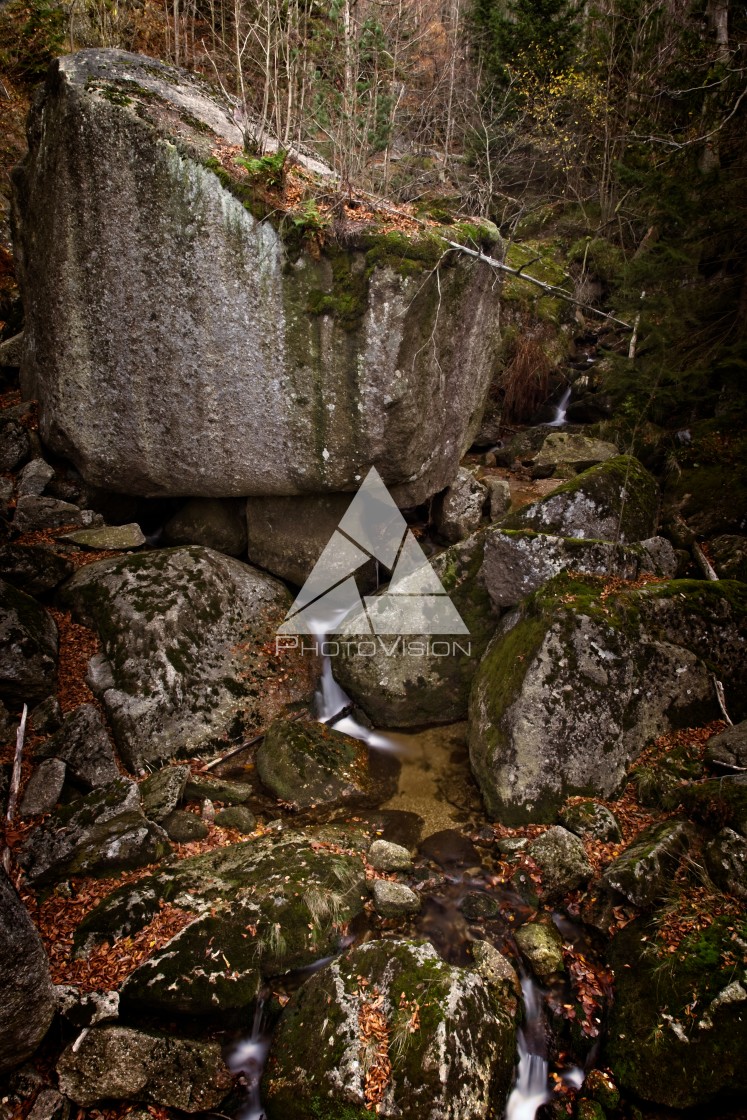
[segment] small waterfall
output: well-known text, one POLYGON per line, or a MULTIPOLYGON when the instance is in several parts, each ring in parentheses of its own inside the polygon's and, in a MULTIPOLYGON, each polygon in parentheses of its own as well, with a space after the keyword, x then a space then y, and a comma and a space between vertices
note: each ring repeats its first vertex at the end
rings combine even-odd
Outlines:
POLYGON ((558 403, 555 408, 555 414, 553 419, 547 426, 558 427, 566 425, 566 414, 568 406, 570 402, 572 391, 569 385, 564 391, 558 403))
POLYGON ((265 1019, 265 996, 259 995, 257 1002, 250 1037, 238 1044, 227 1060, 228 1068, 234 1073, 243 1073, 247 1087, 247 1108, 241 1115, 241 1120, 266 1120, 266 1115, 261 1103, 260 1084, 270 1045, 270 1036, 265 1019))
POLYGON ((519 1064, 516 1082, 507 1103, 505 1120, 535 1120, 537 1110, 551 1098, 548 1089, 548 1063, 545 1054, 546 1049, 541 997, 532 980, 525 976, 522 980, 522 991, 525 1013, 525 1025, 518 1033, 519 1064))

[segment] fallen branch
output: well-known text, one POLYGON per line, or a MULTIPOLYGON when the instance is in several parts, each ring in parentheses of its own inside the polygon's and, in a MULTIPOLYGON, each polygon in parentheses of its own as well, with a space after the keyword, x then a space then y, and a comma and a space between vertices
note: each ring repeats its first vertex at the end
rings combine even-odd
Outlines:
POLYGON ((454 251, 462 252, 498 270, 535 285, 547 293, 562 299, 587 312, 601 317, 629 331, 635 330, 632 326, 610 314, 602 311, 577 299, 564 289, 538 279, 522 272, 522 268, 527 267, 530 262, 516 269, 481 252, 455 242, 446 240, 446 244, 454 251))
POLYGON ((721 711, 727 724, 733 726, 733 722, 728 713, 725 702, 725 694, 723 684, 713 675, 713 681, 718 703, 721 711))
POLYGON ((691 545, 693 556, 707 579, 713 581, 718 581, 719 577, 703 551, 697 540, 693 538, 691 545))
MULTIPOLYGON (((24 704, 21 720, 16 734, 16 746, 6 814, 6 819, 9 824, 14 818, 20 787, 22 770, 21 766, 28 711, 28 707, 24 704)), ((1 862, 6 874, 10 875, 11 869, 11 852, 10 847, 6 845, 3 851, 1 862)))

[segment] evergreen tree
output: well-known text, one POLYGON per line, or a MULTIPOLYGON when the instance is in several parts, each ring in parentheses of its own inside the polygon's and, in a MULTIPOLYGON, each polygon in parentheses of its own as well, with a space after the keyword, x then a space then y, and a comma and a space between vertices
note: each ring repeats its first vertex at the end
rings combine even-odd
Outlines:
POLYGON ((573 60, 580 29, 576 21, 577 5, 569 0, 476 0, 473 18, 483 62, 490 76, 502 83, 506 81, 508 68, 514 66, 543 78, 562 72, 573 60))

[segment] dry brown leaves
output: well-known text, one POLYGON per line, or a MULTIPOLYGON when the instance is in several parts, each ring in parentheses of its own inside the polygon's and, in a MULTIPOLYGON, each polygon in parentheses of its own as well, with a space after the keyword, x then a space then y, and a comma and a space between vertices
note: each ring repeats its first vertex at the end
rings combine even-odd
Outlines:
POLYGON ((100 643, 96 634, 89 629, 73 621, 69 612, 53 608, 49 609, 57 625, 59 634, 58 697, 63 712, 68 712, 85 703, 97 703, 84 679, 90 658, 101 650, 100 643))
MULTIPOLYGON (((375 1110, 383 1099, 391 1078, 392 1067, 389 1057, 389 1037, 387 1021, 383 1009, 383 998, 376 989, 371 993, 374 998, 361 1003, 358 1016, 359 1037, 361 1045, 361 1062, 365 1070, 364 1089, 365 1105, 367 1110, 375 1110)), ((357 996, 365 994, 358 990, 357 996)))

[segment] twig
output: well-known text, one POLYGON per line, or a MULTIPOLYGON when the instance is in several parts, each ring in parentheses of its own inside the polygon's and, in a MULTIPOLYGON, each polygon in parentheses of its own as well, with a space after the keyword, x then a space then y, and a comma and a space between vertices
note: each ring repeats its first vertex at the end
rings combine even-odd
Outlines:
POLYGON ((728 713, 725 702, 725 696, 723 684, 713 675, 713 681, 718 703, 721 711, 727 724, 733 726, 733 722, 728 713))
POLYGON ((713 581, 718 581, 719 577, 703 551, 697 540, 693 538, 691 546, 694 557, 707 579, 713 581))
POLYGON ((481 252, 460 244, 447 240, 446 243, 452 250, 465 253, 496 269, 507 273, 522 280, 533 284, 548 293, 558 297, 590 313, 597 315, 630 331, 634 329, 631 325, 619 319, 614 316, 576 299, 569 293, 563 289, 523 273, 520 269, 513 268, 481 252))
POLYGON ((16 738, 16 747, 11 782, 6 815, 7 822, 12 822, 15 813, 21 779, 21 766, 27 719, 28 707, 24 703, 22 715, 16 738))

